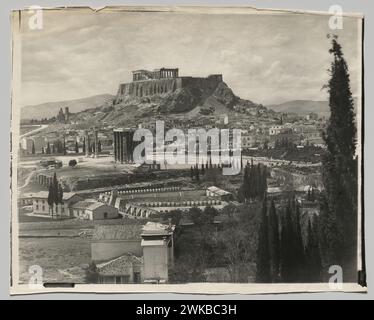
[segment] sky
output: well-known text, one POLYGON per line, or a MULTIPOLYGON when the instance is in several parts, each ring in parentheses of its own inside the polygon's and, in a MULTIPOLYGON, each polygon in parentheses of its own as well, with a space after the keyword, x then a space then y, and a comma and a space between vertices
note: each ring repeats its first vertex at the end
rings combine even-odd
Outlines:
POLYGON ((43 10, 43 29, 31 31, 28 26, 30 12, 21 12, 21 41, 22 45, 21 64, 21 106, 82 98, 105 93, 116 94, 119 84, 132 81, 131 71, 138 69, 150 70, 162 67, 179 68, 179 76, 206 76, 210 74, 222 74, 224 80, 237 96, 264 104, 276 104, 291 100, 327 100, 327 92, 321 89, 327 82, 331 56, 329 52, 330 40, 325 36, 329 33, 337 34, 350 70, 353 95, 358 95, 361 59, 359 53, 358 19, 344 17, 342 30, 329 30, 329 16, 307 14, 204 14, 153 12, 124 12, 81 10, 43 10))

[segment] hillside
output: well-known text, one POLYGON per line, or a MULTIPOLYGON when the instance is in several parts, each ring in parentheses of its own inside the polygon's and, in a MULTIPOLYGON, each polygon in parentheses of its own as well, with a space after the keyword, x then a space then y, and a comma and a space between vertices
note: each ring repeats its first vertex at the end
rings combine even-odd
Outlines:
POLYGON ((277 112, 289 113, 293 113, 301 115, 306 115, 312 112, 322 115, 329 115, 329 108, 328 101, 322 101, 300 100, 292 100, 294 101, 289 101, 279 104, 268 105, 267 107, 277 112))
MULTIPOLYGON (((306 115, 312 112, 319 114, 321 116, 329 116, 330 112, 329 108, 328 101, 323 101, 301 100, 293 100, 278 104, 268 105, 267 107, 277 112, 289 113, 293 113, 301 115, 306 115)), ((354 101, 354 105, 356 109, 358 100, 355 96, 354 101)))
POLYGON ((69 111, 72 113, 80 112, 84 110, 98 107, 103 105, 114 98, 114 96, 107 94, 102 94, 80 99, 55 102, 50 102, 42 104, 37 105, 23 106, 21 114, 21 120, 28 119, 33 119, 50 118, 57 115, 60 108, 69 107, 69 111))
POLYGON ((214 116, 218 117, 223 114, 228 114, 234 112, 232 107, 239 105, 248 108, 257 106, 258 105, 248 100, 243 100, 236 96, 230 88, 223 81, 214 88, 206 89, 195 87, 178 89, 172 92, 156 94, 139 97, 131 95, 123 96, 120 102, 112 106, 106 105, 75 114, 72 118, 75 123, 82 123, 88 126, 101 124, 119 126, 130 126, 140 122, 154 121, 156 119, 167 118, 168 120, 177 119, 182 119, 186 117, 190 120, 203 118, 205 116, 209 117, 214 116))

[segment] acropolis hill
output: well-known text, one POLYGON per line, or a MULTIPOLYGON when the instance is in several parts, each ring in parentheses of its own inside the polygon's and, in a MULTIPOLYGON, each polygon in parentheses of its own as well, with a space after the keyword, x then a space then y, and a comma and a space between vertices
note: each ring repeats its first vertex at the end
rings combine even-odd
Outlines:
POLYGON ((180 89, 187 88, 193 91, 200 91, 203 96, 210 96, 220 83, 223 83, 222 75, 218 74, 210 75, 205 78, 203 77, 197 77, 179 76, 179 69, 161 68, 152 71, 144 70, 140 70, 132 71, 133 77, 133 81, 130 83, 126 83, 120 84, 115 101, 117 104, 122 102, 125 96, 130 96, 143 97, 158 94, 172 93, 180 89))

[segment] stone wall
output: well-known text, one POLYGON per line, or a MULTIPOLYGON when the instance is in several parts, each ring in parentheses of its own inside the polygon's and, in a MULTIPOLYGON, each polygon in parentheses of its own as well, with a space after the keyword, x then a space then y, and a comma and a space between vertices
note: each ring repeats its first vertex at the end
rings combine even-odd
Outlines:
POLYGON ((201 90, 207 95, 211 94, 222 80, 222 75, 211 75, 206 78, 194 77, 183 77, 162 79, 152 80, 138 81, 129 83, 120 84, 117 94, 116 103, 120 103, 125 96, 132 96, 141 97, 174 92, 178 89, 187 88, 196 88, 201 90))

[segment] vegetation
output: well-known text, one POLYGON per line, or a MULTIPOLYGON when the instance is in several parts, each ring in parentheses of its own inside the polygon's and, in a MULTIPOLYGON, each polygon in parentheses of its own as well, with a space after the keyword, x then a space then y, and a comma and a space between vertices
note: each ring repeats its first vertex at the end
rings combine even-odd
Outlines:
POLYGON ((343 267, 344 281, 356 282, 357 278, 356 262, 357 248, 357 158, 355 154, 356 148, 356 129, 354 115, 353 100, 350 85, 348 66, 344 58, 341 46, 337 41, 335 35, 332 39, 332 45, 330 52, 333 57, 330 70, 330 79, 326 87, 329 93, 329 103, 331 114, 326 132, 324 136, 327 151, 323 158, 323 181, 325 189, 324 197, 321 202, 322 209, 320 223, 321 244, 323 251, 323 260, 324 268, 334 265, 339 265, 343 267))
POLYGON ((240 201, 251 201, 258 200, 262 201, 266 195, 267 187, 267 174, 268 174, 266 166, 259 163, 257 166, 254 165, 252 160, 251 165, 247 164, 244 170, 243 183, 238 192, 238 197, 240 201))
POLYGON ((70 159, 68 165, 71 167, 75 167, 77 165, 77 161, 74 159, 71 160, 70 159))
POLYGON ((57 212, 57 207, 60 203, 62 206, 63 200, 63 191, 62 187, 58 182, 57 177, 55 172, 53 178, 53 179, 51 184, 49 185, 48 196, 47 200, 49 207, 49 211, 50 209, 52 217, 53 219, 54 211, 54 206, 56 206, 56 210, 57 212))

